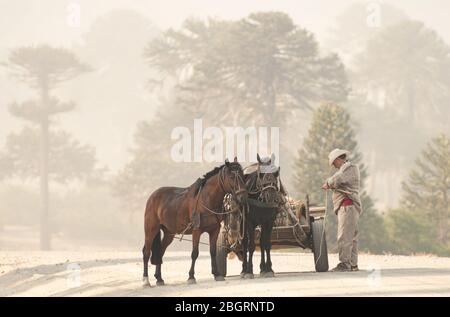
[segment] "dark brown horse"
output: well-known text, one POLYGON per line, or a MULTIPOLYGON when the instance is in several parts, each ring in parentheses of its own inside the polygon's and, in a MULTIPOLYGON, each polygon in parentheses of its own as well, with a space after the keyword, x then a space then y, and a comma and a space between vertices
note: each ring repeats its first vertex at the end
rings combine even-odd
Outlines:
POLYGON ((223 201, 225 194, 230 193, 240 202, 246 201, 247 193, 243 179, 243 173, 242 168, 235 158, 231 164, 227 159, 224 164, 209 172, 189 187, 185 188, 173 187, 162 187, 153 192, 147 202, 144 219, 145 237, 145 244, 143 250, 143 258, 144 268, 143 279, 145 285, 150 285, 148 278, 148 262, 150 258, 152 264, 156 265, 155 276, 158 285, 164 284, 161 273, 162 259, 166 249, 173 240, 176 234, 192 234, 193 247, 191 256, 192 264, 189 273, 188 283, 195 283, 195 262, 199 253, 199 242, 201 234, 205 232, 209 233, 209 238, 212 272, 216 280, 224 280, 224 277, 218 274, 216 264, 216 244, 221 222, 223 218, 223 201), (163 237, 161 242, 161 229, 163 233, 163 237))
POLYGON ((253 278, 253 254, 255 250, 255 230, 258 225, 261 227, 260 235, 261 260, 260 267, 261 277, 273 277, 274 273, 272 268, 271 255, 271 236, 274 223, 276 216, 283 201, 284 190, 279 179, 279 169, 274 165, 275 155, 262 161, 258 154, 257 156, 258 164, 256 164, 257 170, 244 176, 248 192, 247 206, 244 210, 245 216, 244 236, 242 245, 243 247, 243 260, 241 277, 246 278, 253 278))

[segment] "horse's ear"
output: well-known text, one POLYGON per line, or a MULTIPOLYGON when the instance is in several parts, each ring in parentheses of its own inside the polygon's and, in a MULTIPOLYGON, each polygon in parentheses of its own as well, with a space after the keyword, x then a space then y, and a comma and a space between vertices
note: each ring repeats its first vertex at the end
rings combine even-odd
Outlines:
POLYGON ((260 164, 261 163, 261 159, 260 158, 259 153, 257 153, 257 160, 260 164))
POLYGON ((225 165, 228 166, 229 166, 230 163, 228 159, 229 158, 225 159, 225 165))
POLYGON ((272 153, 271 158, 271 163, 274 164, 275 162, 275 155, 276 154, 272 153))
POLYGON ((238 161, 237 157, 235 155, 234 159, 234 163, 237 163, 238 161))

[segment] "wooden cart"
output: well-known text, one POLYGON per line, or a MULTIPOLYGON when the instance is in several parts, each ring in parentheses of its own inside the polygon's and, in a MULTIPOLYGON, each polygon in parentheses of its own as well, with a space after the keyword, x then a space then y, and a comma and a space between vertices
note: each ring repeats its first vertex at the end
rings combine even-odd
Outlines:
MULTIPOLYGON (((298 247, 311 250, 314 256, 314 261, 316 272, 326 272, 329 268, 327 247, 325 231, 325 220, 326 208, 323 206, 316 206, 310 205, 307 196, 305 202, 289 202, 290 210, 280 210, 280 217, 288 217, 290 221, 277 221, 279 217, 275 221, 272 233, 271 240, 273 246, 290 247, 298 247), (288 215, 282 215, 284 211, 288 215)), ((241 228, 233 230, 233 218, 233 213, 229 213, 222 225, 221 230, 218 238, 216 255, 218 271, 226 277, 227 269, 227 259, 230 252, 234 252, 241 261, 242 259, 241 242, 240 240, 242 236, 241 228)), ((256 244, 259 245, 259 227, 256 230, 256 244)))

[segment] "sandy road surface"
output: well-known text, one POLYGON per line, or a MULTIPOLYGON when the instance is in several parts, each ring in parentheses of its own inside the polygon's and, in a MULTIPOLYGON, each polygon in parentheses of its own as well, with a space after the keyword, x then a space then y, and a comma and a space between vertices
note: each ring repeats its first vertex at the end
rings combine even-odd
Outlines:
MULTIPOLYGON (((143 288, 141 280, 141 258, 139 253, 127 252, 0 252, 0 296, 347 296, 351 295, 358 296, 450 296, 450 258, 420 256, 416 257, 360 255, 360 272, 344 273, 314 273, 312 255, 307 253, 273 253, 274 268, 278 273, 275 278, 260 278, 256 275, 254 280, 242 280, 236 276, 228 277, 225 282, 214 282, 210 274, 210 262, 208 253, 202 252, 197 263, 197 285, 187 285, 186 280, 190 262, 189 252, 168 252, 163 267, 163 275, 167 285, 158 288, 152 279, 152 288, 143 288)), ((240 271, 240 264, 236 259, 229 261, 229 275, 238 275, 240 271)), ((331 266, 337 263, 336 255, 330 255, 331 266)), ((260 256, 256 256, 256 264, 260 256)))

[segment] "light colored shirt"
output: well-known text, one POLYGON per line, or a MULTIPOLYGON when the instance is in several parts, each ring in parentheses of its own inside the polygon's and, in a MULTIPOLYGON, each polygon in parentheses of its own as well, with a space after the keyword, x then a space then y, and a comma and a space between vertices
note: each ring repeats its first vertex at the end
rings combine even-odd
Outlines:
POLYGON ((334 211, 336 214, 341 206, 343 200, 347 197, 352 200, 354 205, 359 213, 362 214, 362 208, 361 201, 359 193, 360 189, 360 172, 358 166, 354 164, 347 160, 339 169, 334 175, 327 179, 327 183, 329 187, 333 190, 333 201, 334 211))

